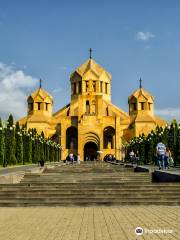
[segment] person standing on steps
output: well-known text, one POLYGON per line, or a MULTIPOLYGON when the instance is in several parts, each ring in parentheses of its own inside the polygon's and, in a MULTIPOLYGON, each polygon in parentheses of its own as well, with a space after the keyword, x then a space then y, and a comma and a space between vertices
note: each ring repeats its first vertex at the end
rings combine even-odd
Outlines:
POLYGON ((169 148, 167 148, 165 154, 164 165, 165 169, 169 169, 170 168, 170 164, 171 152, 169 148))
POLYGON ((159 170, 164 168, 164 161, 166 152, 166 148, 165 144, 164 144, 161 142, 159 142, 156 147, 157 162, 159 167, 159 170))
POLYGON ((74 164, 73 163, 74 161, 74 157, 72 153, 69 154, 70 163, 74 164))
POLYGON ((77 163, 80 164, 81 159, 80 158, 80 154, 78 154, 77 157, 77 163))
POLYGON ((129 156, 132 164, 134 162, 135 154, 133 150, 129 153, 129 156))

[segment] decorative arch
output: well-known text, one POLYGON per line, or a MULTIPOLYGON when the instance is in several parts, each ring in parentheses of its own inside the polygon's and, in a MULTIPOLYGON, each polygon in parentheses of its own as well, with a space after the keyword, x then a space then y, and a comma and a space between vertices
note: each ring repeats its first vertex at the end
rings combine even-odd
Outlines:
POLYGON ((78 147, 78 131, 76 127, 69 127, 68 129, 67 127, 66 134, 66 149, 77 149, 78 147))
POLYGON ((104 149, 114 149, 115 147, 115 129, 113 127, 109 126, 107 127, 105 127, 103 131, 103 137, 104 149))
POLYGON ((98 146, 98 150, 100 146, 100 139, 98 135, 96 133, 92 132, 87 132, 85 135, 85 143, 89 142, 93 142, 98 146))

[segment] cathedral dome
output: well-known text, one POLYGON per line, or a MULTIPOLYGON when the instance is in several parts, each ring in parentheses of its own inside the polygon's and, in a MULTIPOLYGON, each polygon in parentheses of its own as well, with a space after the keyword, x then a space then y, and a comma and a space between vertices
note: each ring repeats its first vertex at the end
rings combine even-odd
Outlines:
POLYGON ((103 68, 103 67, 96 63, 93 59, 89 58, 89 59, 77 68, 75 70, 71 75, 70 77, 71 85, 71 100, 75 99, 80 96, 88 95, 101 96, 108 101, 111 99, 111 77, 110 73, 103 68))
POLYGON ((41 87, 41 79, 40 82, 40 87, 33 92, 34 93, 31 93, 27 99, 28 105, 28 114, 33 114, 37 112, 42 113, 51 114, 52 110, 53 101, 53 97, 41 87))
POLYGON ((106 74, 110 81, 111 79, 111 74, 104 69, 103 67, 98 64, 92 59, 90 58, 79 67, 71 74, 71 78, 73 78, 74 74, 76 73, 83 79, 89 80, 86 78, 90 78, 95 79, 97 80, 100 79, 102 75, 106 74))
POLYGON ((42 88, 40 88, 36 89, 33 93, 32 92, 28 98, 30 98, 34 100, 39 99, 39 98, 43 101, 48 101, 52 103, 53 103, 53 97, 47 92, 42 88))
POLYGON ((139 99, 137 98, 143 97, 148 100, 149 100, 151 97, 153 101, 154 99, 153 94, 152 96, 149 92, 142 88, 140 88, 138 89, 131 94, 128 98, 128 102, 129 101, 133 98, 139 99))
POLYGON ((142 81, 140 78, 140 85, 139 89, 138 89, 131 94, 128 98, 129 107, 129 111, 130 115, 147 113, 151 115, 154 115, 154 99, 153 95, 152 95, 147 91, 143 88, 142 87, 142 81))

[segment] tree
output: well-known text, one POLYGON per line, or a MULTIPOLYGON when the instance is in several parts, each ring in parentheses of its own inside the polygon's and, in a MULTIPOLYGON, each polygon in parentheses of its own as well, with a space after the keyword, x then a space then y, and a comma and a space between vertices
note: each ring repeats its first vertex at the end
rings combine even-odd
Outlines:
POLYGON ((16 149, 15 154, 17 161, 18 164, 23 164, 23 145, 22 134, 20 128, 19 122, 17 122, 16 125, 15 133, 16 143, 16 149))
POLYGON ((37 153, 36 138, 36 133, 37 135, 36 129, 32 129, 32 138, 31 136, 32 144, 32 163, 37 163, 37 153))
POLYGON ((146 162, 147 164, 146 155, 146 150, 145 145, 146 147, 145 140, 145 136, 143 133, 140 137, 140 145, 139 152, 140 158, 140 162, 145 164, 146 162))
POLYGON ((146 154, 147 162, 152 164, 154 159, 153 158, 154 152, 154 148, 153 139, 150 133, 147 137, 146 142, 146 154))
POLYGON ((4 131, 1 119, 0 117, 0 165, 4 165, 4 153, 5 149, 4 136, 4 131))
POLYGON ((5 155, 4 166, 11 165, 12 165, 16 164, 15 149, 15 143, 16 145, 15 138, 15 129, 14 131, 15 126, 13 125, 14 121, 13 122, 13 117, 10 113, 10 115, 8 119, 7 129, 6 127, 5 131, 5 155))
POLYGON ((31 137, 30 130, 26 131, 28 130, 24 128, 23 131, 23 162, 24 164, 28 163, 32 163, 32 141, 31 137))

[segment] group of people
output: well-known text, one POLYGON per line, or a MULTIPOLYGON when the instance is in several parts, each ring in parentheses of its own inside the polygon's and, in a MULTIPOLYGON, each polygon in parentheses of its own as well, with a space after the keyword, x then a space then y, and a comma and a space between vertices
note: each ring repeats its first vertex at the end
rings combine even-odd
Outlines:
POLYGON ((77 156, 75 155, 72 154, 74 153, 70 153, 67 157, 66 160, 66 164, 68 162, 72 164, 76 163, 79 164, 80 164, 81 159, 80 158, 80 154, 77 154, 77 156))
POLYGON ((132 163, 136 163, 138 166, 139 158, 138 154, 135 154, 133 150, 129 153, 130 158, 132 163))
POLYGON ((109 154, 108 154, 104 157, 104 161, 111 162, 116 161, 116 159, 115 155, 109 154))
MULTIPOLYGON (((168 169, 171 167, 169 166, 174 166, 174 162, 172 157, 171 152, 169 148, 166 148, 165 144, 161 142, 159 142, 156 147, 157 164, 160 170, 161 169, 168 169)), ((134 163, 138 164, 139 160, 140 160, 138 154, 135 154, 135 153, 132 149, 129 154, 129 156, 131 160, 132 163, 134 163)))
POLYGON ((159 167, 159 169, 169 169, 171 165, 172 167, 174 164, 173 158, 172 158, 170 149, 168 148, 166 148, 165 144, 161 142, 159 142, 156 147, 157 161, 157 163, 159 167))

